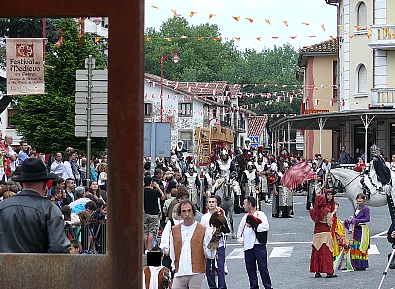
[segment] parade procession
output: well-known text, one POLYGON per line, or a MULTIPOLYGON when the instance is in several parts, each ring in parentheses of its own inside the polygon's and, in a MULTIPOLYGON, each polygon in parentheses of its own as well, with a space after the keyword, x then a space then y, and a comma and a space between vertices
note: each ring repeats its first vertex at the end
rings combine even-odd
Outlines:
POLYGON ((223 289, 289 289, 364 288, 395 289, 395 0, 244 0, 189 0, 116 0, 54 1, 3 0, 0 12, 0 264, 0 288, 223 289))

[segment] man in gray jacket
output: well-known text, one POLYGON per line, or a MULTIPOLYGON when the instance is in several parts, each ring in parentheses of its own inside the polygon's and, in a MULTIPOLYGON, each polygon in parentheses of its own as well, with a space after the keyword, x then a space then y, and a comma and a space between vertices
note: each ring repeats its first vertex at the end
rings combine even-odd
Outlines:
POLYGON ((23 190, 15 196, 7 199, 0 203, 0 253, 69 253, 70 242, 67 238, 64 229, 64 223, 61 212, 57 206, 45 197, 47 185, 48 181, 56 178, 59 176, 47 172, 45 165, 41 159, 33 158, 29 158, 23 161, 21 175, 13 179, 20 182, 23 190))

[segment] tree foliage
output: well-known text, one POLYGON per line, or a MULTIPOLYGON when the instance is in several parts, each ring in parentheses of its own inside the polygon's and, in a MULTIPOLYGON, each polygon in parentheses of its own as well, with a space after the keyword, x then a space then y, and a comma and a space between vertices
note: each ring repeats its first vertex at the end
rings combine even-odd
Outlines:
MULTIPOLYGON (((267 48, 259 52, 253 49, 247 49, 242 52, 236 49, 233 40, 213 41, 215 37, 221 37, 218 26, 206 23, 196 26, 190 26, 184 17, 173 17, 164 22, 158 32, 153 28, 147 28, 144 36, 150 40, 145 42, 145 72, 160 75, 160 65, 161 57, 169 54, 178 49, 180 61, 176 64, 171 61, 171 54, 164 63, 164 78, 176 81, 195 81, 199 82, 226 81, 231 84, 268 84, 267 89, 262 86, 248 86, 242 89, 247 94, 276 93, 280 94, 289 92, 294 89, 293 85, 302 84, 295 79, 297 66, 298 54, 291 45, 286 44, 281 47, 267 48), (287 89, 283 89, 282 85, 288 85, 287 89)), ((281 114, 281 118, 285 114, 300 114, 301 98, 295 98, 294 102, 284 101, 278 103, 274 101, 265 107, 263 98, 255 97, 247 99, 246 104, 260 103, 256 108, 253 104, 250 109, 259 115, 268 114, 281 114)), ((271 123, 277 118, 270 118, 271 123)))
MULTIPOLYGON (((62 34, 63 39, 60 46, 56 46, 51 43, 46 54, 45 79, 47 94, 34 96, 18 96, 13 99, 13 107, 17 112, 12 119, 15 124, 18 133, 33 146, 42 152, 50 152, 63 151, 66 147, 70 146, 81 151, 86 150, 86 140, 82 138, 78 138, 74 136, 75 122, 75 75, 77 69, 84 69, 85 59, 91 54, 96 60, 96 68, 103 68, 104 59, 100 53, 89 35, 81 35, 79 29, 78 23, 73 19, 63 19, 55 26, 62 34)), ((92 140, 92 151, 96 153, 105 149, 105 140, 96 138, 92 140)))

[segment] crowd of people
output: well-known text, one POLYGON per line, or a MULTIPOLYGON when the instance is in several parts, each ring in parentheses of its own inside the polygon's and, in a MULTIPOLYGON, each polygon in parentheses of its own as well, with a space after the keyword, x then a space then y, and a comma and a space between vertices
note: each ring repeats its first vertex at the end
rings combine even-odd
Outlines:
MULTIPOLYGON (((107 159, 92 161, 87 165, 86 158, 79 157, 72 147, 68 147, 64 153, 60 152, 56 153, 53 158, 51 154, 40 154, 25 141, 21 141, 19 146, 13 146, 13 137, 7 134, 2 141, 0 132, 0 149, 1 153, 0 170, 0 202, 3 207, 0 211, 1 216, 8 219, 19 211, 11 209, 11 206, 20 206, 21 210, 32 213, 40 208, 30 210, 26 208, 27 201, 38 195, 44 197, 48 202, 44 207, 56 217, 61 217, 62 226, 54 228, 59 225, 58 221, 52 224, 49 216, 41 216, 37 223, 47 227, 49 236, 40 236, 40 232, 34 227, 26 232, 18 231, 8 237, 4 235, 4 243, 0 248, 0 252, 29 252, 44 253, 48 252, 63 253, 68 253, 69 249, 59 248, 50 243, 52 237, 49 233, 52 229, 56 234, 57 241, 63 240, 57 246, 62 246, 67 243, 62 236, 72 241, 74 247, 78 243, 78 252, 87 254, 96 253, 105 253, 105 221, 107 216, 106 201, 106 179, 101 181, 99 176, 107 171, 107 159), (84 186, 86 182, 86 166, 91 170, 91 182, 84 186), (17 237, 21 239, 16 244, 10 245, 11 240, 17 237), (28 242, 29 234, 34 241, 28 242), (42 174, 40 178, 33 177, 42 174)), ((9 219, 10 224, 24 216, 18 216, 13 220, 9 219)), ((43 200, 31 202, 38 206, 43 200)), ((71 249, 72 253, 77 251, 71 249)), ((41 215, 47 212, 40 212, 41 215)))

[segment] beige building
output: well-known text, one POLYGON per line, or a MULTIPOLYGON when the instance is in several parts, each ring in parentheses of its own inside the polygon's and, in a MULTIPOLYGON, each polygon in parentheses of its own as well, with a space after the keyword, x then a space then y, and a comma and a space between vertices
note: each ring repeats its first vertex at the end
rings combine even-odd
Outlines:
MULTIPOLYGON (((297 78, 303 81, 304 87, 304 97, 305 101, 302 105, 302 114, 319 114, 325 112, 335 112, 338 110, 337 105, 337 91, 336 80, 338 49, 338 43, 337 39, 331 39, 324 42, 303 48, 300 53, 298 63, 298 71, 297 78)), ((304 150, 303 155, 308 159, 313 159, 314 155, 320 153, 325 157, 331 158, 333 153, 332 134, 331 130, 320 129, 322 130, 305 130, 301 132, 304 137, 304 150)), ((324 129, 324 122, 322 126, 324 129)))

